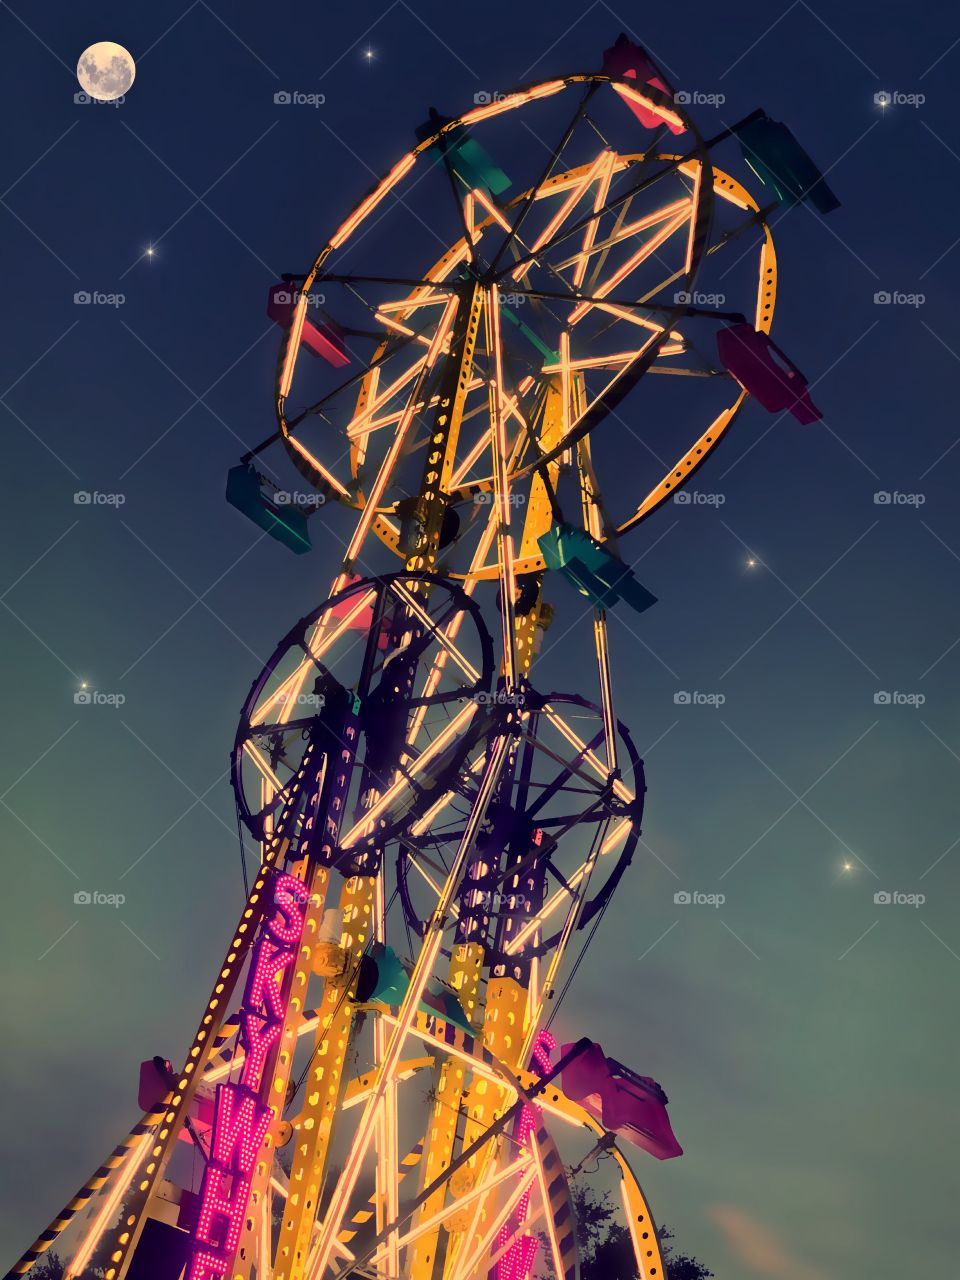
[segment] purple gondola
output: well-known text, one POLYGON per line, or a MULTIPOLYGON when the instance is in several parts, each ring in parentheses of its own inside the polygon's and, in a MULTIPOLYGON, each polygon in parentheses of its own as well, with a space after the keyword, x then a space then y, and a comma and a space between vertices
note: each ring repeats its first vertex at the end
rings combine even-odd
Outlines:
POLYGON ((723 328, 717 332, 717 343, 720 362, 736 381, 766 409, 772 412, 787 410, 801 423, 809 424, 821 419, 823 415, 810 399, 806 378, 766 333, 755 330, 748 322, 723 328))
MULTIPOLYGON (((665 1160, 682 1155, 683 1151, 672 1130, 666 1107, 668 1100, 660 1085, 651 1078, 641 1076, 614 1060, 605 1056, 600 1045, 594 1043, 590 1050, 577 1056, 562 1073, 562 1089, 570 1100, 577 1102, 609 1131, 642 1148, 658 1159, 665 1160)), ((560 1054, 565 1055, 573 1046, 564 1044, 560 1054)))

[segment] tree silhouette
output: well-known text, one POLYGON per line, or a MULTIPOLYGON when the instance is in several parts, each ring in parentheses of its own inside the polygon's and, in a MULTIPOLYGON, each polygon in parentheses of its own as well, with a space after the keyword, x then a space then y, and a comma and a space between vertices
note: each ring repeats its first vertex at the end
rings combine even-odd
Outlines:
MULTIPOLYGON (((628 1229, 607 1192, 596 1193, 584 1184, 575 1181, 572 1185, 573 1201, 577 1219, 577 1232, 580 1251, 580 1280, 639 1280, 633 1248, 628 1229)), ((707 1280, 715 1274, 697 1259, 676 1251, 673 1232, 662 1226, 658 1230, 666 1271, 665 1280, 707 1280)), ((546 1237, 541 1232, 538 1256, 549 1268, 550 1249, 546 1237)))

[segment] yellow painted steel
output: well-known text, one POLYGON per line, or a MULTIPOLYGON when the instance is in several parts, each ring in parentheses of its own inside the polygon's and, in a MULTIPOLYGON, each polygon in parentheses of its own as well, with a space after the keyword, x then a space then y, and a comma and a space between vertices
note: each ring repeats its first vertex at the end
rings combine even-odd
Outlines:
MULTIPOLYGON (((440 1061, 435 1070, 434 1081, 435 1101, 426 1135, 422 1173, 421 1188, 430 1185, 450 1164, 455 1147, 466 1068, 461 1060, 449 1057, 440 1061)), ((470 1019, 475 1018, 484 950, 480 944, 470 943, 456 946, 451 957, 449 979, 470 1019)), ((435 1268, 440 1230, 439 1225, 434 1229, 427 1231, 415 1241, 408 1267, 411 1280, 429 1280, 435 1268)), ((446 1199, 446 1187, 442 1185, 418 1210, 413 1223, 416 1228, 440 1211, 446 1199)))
POLYGON ((355 978, 356 967, 370 936, 375 888, 374 877, 356 876, 344 882, 340 904, 344 930, 341 941, 348 958, 346 973, 325 983, 315 1048, 305 1084, 305 1102, 295 1121, 294 1151, 287 1200, 280 1231, 274 1267, 274 1280, 302 1280, 306 1267, 312 1231, 343 1084, 343 1075, 355 1010, 348 993, 355 978))

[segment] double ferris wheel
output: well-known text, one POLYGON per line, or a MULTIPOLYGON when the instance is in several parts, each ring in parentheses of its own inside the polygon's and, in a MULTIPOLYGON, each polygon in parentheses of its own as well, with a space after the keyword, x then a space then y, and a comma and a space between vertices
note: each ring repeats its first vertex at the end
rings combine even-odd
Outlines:
POLYGON ((429 113, 411 149, 340 223, 308 269, 273 287, 267 309, 283 331, 276 380, 277 430, 230 473, 227 498, 294 553, 308 550, 316 526, 344 551, 326 600, 289 630, 250 687, 233 747, 232 778, 239 818, 259 846, 261 861, 181 1066, 158 1056, 140 1066, 140 1118, 9 1274, 20 1276, 62 1235, 71 1278, 103 1273, 107 1280, 347 1280, 522 1280, 579 1275, 576 1181, 601 1162, 613 1169, 639 1278, 661 1280, 661 1243, 632 1161, 680 1156, 661 1086, 609 1056, 590 1037, 558 1045, 553 1019, 638 845, 645 789, 643 762, 615 707, 607 612, 649 609, 656 601, 630 569, 630 536, 687 482, 729 433, 748 396, 808 423, 818 417, 803 375, 771 338, 779 278, 769 214, 800 199, 827 214, 837 202, 792 133, 759 111, 704 138, 680 94, 641 48, 621 36, 596 73, 578 73, 479 99, 456 119, 429 113), (597 659, 585 688, 542 689, 536 679, 537 656, 578 629, 591 635, 597 659), (581 594, 584 609, 563 624, 548 597, 560 576, 581 594), (271 478, 286 453, 306 491, 292 495, 271 478))

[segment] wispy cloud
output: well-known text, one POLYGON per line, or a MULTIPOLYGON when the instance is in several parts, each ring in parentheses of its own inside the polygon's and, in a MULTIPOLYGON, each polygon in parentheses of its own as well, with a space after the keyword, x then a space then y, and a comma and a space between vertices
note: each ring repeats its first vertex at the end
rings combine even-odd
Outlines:
POLYGON ((708 1212, 722 1233, 729 1248, 740 1263, 756 1276, 777 1280, 827 1280, 826 1273, 819 1268, 793 1255, 772 1228, 754 1218, 744 1210, 732 1205, 714 1205, 708 1212))

